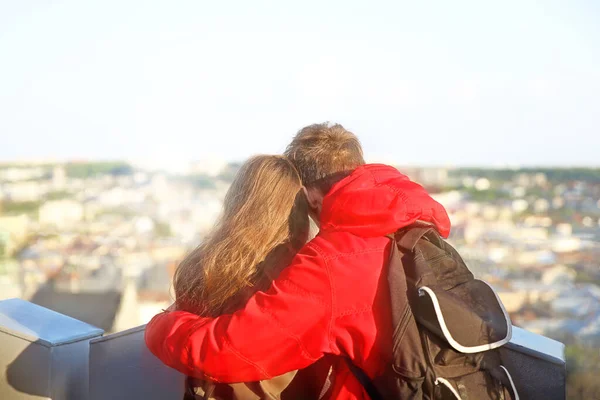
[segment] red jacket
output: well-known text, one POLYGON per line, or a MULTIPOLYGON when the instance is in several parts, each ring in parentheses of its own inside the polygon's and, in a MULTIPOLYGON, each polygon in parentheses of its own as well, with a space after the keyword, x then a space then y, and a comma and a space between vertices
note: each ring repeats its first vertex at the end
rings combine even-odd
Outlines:
MULTIPOLYGON (((349 176, 334 186, 323 202, 320 233, 299 252, 289 267, 285 268, 267 292, 257 292, 240 312, 211 319, 180 311, 166 312, 156 315, 147 326, 145 337, 148 348, 163 362, 187 375, 203 376, 225 382, 253 381, 265 379, 308 366, 326 354, 347 355, 372 378, 380 374, 391 356, 391 341, 392 333, 389 291, 387 286, 386 271, 390 240, 384 236, 419 220, 433 223, 444 238, 449 234, 450 223, 445 209, 428 195, 424 189, 391 167, 383 165, 366 165, 358 168, 349 176)), ((332 398, 343 399, 369 398, 343 363, 339 363, 332 398)))

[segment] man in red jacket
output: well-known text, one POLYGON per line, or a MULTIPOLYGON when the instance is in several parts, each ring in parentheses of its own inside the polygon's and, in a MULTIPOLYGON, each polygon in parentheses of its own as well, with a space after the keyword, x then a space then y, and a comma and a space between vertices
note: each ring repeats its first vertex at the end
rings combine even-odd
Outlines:
MULTIPOLYGON (((285 154, 295 163, 303 180, 313 217, 320 227, 320 233, 303 248, 267 291, 256 293, 241 311, 216 318, 205 318, 183 311, 168 311, 155 316, 146 329, 146 342, 149 349, 166 364, 187 375, 205 377, 227 383, 263 380, 310 365, 327 354, 347 356, 372 379, 382 373, 391 356, 392 334, 390 300, 386 277, 386 268, 391 240, 384 236, 420 220, 434 224, 442 236, 447 237, 451 227, 445 209, 430 197, 424 189, 390 166, 376 164, 365 165, 358 139, 340 125, 317 124, 306 127, 299 132, 288 147, 285 154)), ((361 385, 343 363, 338 363, 332 397, 338 399, 355 399, 368 398, 361 385)))

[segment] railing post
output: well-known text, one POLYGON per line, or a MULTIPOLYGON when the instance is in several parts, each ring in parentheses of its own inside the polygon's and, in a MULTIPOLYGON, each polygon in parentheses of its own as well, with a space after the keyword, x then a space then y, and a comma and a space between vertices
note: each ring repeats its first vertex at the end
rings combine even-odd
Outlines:
POLYGON ((128 400, 133 399, 156 400, 181 400, 183 396, 185 376, 166 366, 147 349, 144 339, 145 325, 131 329, 95 339, 90 342, 90 400, 128 400))
POLYGON ((562 343, 514 326, 512 340, 500 350, 502 363, 511 371, 515 371, 513 378, 520 395, 520 399, 535 400, 564 400, 566 396, 566 364, 564 351, 565 347, 562 343))
POLYGON ((88 398, 88 381, 89 341, 104 334, 102 330, 80 321, 45 308, 20 299, 0 300, 0 365, 7 373, 0 375, 0 399, 19 400, 44 398, 55 400, 84 400, 88 398))

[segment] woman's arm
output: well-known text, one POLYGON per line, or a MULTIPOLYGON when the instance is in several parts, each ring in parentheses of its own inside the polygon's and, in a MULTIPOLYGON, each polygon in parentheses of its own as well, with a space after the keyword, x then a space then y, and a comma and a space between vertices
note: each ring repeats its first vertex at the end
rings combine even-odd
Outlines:
POLYGON ((268 379, 289 371, 306 367, 330 351, 329 333, 332 311, 332 291, 326 263, 315 249, 308 244, 294 259, 291 265, 282 272, 267 292, 257 292, 240 312, 211 319, 182 311, 166 311, 154 317, 147 327, 145 337, 148 348, 166 364, 187 375, 203 377, 227 383, 268 379))

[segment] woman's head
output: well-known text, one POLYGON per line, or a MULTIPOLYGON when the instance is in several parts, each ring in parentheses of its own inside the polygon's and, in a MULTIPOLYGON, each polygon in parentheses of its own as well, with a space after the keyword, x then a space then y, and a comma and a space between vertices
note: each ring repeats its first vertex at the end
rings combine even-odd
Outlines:
POLYGON ((178 308, 208 315, 219 315, 232 299, 244 289, 255 284, 265 268, 270 268, 273 262, 284 262, 305 243, 308 233, 307 207, 303 195, 300 177, 291 162, 285 156, 255 156, 244 163, 225 196, 222 216, 213 229, 200 245, 178 267, 174 281, 178 308))

